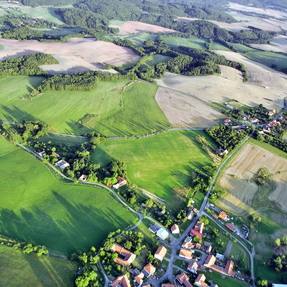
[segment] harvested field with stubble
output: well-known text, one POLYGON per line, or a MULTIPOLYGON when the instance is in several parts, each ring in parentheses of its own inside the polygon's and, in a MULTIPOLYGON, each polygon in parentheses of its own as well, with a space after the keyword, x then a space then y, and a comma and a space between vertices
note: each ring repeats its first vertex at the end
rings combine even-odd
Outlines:
POLYGON ((126 35, 140 33, 144 32, 155 33, 172 33, 177 31, 174 31, 174 30, 159 26, 136 21, 132 21, 122 22, 116 21, 118 22, 111 23, 110 27, 117 28, 119 29, 119 34, 122 35, 126 35))
POLYGON ((287 86, 287 76, 283 74, 252 61, 246 58, 238 53, 226 51, 216 51, 229 59, 243 63, 247 69, 249 78, 249 82, 243 82, 242 77, 239 71, 229 67, 221 66, 221 75, 215 75, 196 77, 183 76, 170 73, 166 73, 163 78, 157 81, 160 87, 156 96, 156 100, 171 124, 177 127, 208 127, 214 124, 224 116, 213 107, 212 103, 222 103, 231 100, 235 100, 243 104, 250 105, 255 105, 262 104, 268 108, 272 109, 274 108, 283 107, 283 100, 287 86))
POLYGON ((112 43, 103 41, 97 41, 91 38, 89 39, 74 38, 64 42, 41 42, 34 40, 16 40, 0 39, 0 45, 4 47, 4 49, 0 50, 0 60, 8 57, 31 54, 36 52, 40 52, 53 55, 58 60, 59 64, 47 65, 41 66, 42 69, 51 73, 69 72, 74 73, 90 70, 98 70, 102 64, 108 64, 118 66, 136 61, 140 58, 130 49, 116 45, 112 43))
POLYGON ((226 170, 219 183, 221 187, 230 192, 221 201, 221 205, 225 207, 226 209, 231 210, 239 215, 246 212, 253 212, 253 201, 258 190, 258 187, 253 180, 255 174, 260 168, 265 167, 272 173, 272 179, 274 182, 274 190, 268 195, 268 199, 278 205, 285 212, 287 212, 286 204, 287 196, 287 159, 273 153, 263 148, 249 143, 243 147, 238 156, 237 156, 226 170))

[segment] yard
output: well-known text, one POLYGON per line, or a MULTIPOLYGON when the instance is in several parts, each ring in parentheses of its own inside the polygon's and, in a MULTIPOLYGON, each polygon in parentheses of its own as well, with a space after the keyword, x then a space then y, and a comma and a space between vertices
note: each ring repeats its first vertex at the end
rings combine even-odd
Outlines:
POLYGON ((0 246, 0 286, 19 287, 17 286, 28 287, 34 286, 41 287, 53 286, 56 287, 65 287, 72 286, 76 268, 75 264, 67 260, 58 258, 48 257, 49 256, 38 257, 35 255, 25 255, 18 251, 17 251, 10 247, 0 246))
POLYGON ((171 131, 147 138, 122 140, 108 141, 98 146, 93 156, 94 162, 106 163, 110 158, 114 158, 123 161, 127 164, 127 172, 129 181, 141 188, 153 193, 163 199, 173 208, 178 207, 178 203, 182 202, 181 192, 183 187, 188 187, 190 175, 193 169, 198 168, 204 165, 209 165, 211 161, 207 154, 201 149, 195 141, 195 137, 200 132, 188 131, 171 131))
POLYGON ((16 239, 45 245, 51 250, 64 254, 70 254, 76 251, 82 251, 93 245, 99 246, 108 233, 118 228, 125 228, 137 222, 135 216, 114 199, 111 193, 103 189, 86 186, 65 183, 57 177, 44 165, 29 154, 0 138, 0 184, 1 188, 0 199, 0 233, 16 239))
POLYGON ((0 118, 3 117, 10 121, 26 119, 38 119, 47 123, 51 131, 73 134, 80 134, 89 131, 89 129, 94 129, 107 136, 139 134, 149 133, 153 130, 166 128, 168 123, 164 115, 158 106, 154 98, 157 88, 155 84, 140 81, 131 83, 126 80, 100 81, 95 89, 88 91, 48 91, 32 99, 24 98, 31 86, 37 86, 42 79, 38 77, 27 77, 17 76, 15 77, 6 77, 0 78, 0 85, 1 91, 0 100, 1 104, 0 109, 0 118))
POLYGON ((212 281, 217 284, 221 287, 248 287, 248 285, 246 282, 237 280, 232 278, 230 278, 223 276, 218 273, 214 272, 205 272, 204 274, 209 281, 212 281))

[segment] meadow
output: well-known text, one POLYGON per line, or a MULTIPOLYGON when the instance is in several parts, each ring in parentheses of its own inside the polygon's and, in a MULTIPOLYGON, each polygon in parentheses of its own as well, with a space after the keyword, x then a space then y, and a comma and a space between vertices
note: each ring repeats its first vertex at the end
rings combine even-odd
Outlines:
POLYGON ((237 155, 232 158, 227 166, 218 182, 219 185, 224 188, 225 194, 216 204, 236 216, 240 216, 245 223, 252 225, 250 232, 250 240, 254 243, 256 252, 256 275, 271 280, 280 280, 280 275, 264 264, 271 258, 273 251, 273 242, 276 238, 281 236, 286 233, 287 227, 286 221, 287 213, 284 203, 286 190, 286 154, 268 145, 253 140, 238 150, 237 155), (258 186, 253 182, 253 177, 257 170, 262 167, 267 167, 272 173, 272 182, 264 186, 258 186), (254 215, 261 217, 261 222, 257 223, 251 223, 249 216, 254 215))
POLYGON ((36 255, 25 255, 18 251, 6 246, 0 246, 0 286, 5 286, 16 287, 20 286, 25 287, 35 286, 40 287, 52 286, 59 287, 65 287, 72 286, 76 267, 74 263, 64 259, 45 256, 41 257, 37 257, 36 255))
POLYGON ((33 99, 25 98, 29 90, 38 85, 42 79, 37 77, 14 76, 0 78, 1 95, 0 96, 0 117, 4 118, 8 121, 27 119, 37 119, 45 122, 49 125, 50 131, 71 134, 81 134, 87 132, 91 129, 95 130, 107 136, 142 134, 148 133, 153 130, 164 129, 169 125, 167 120, 155 101, 155 95, 158 87, 155 84, 141 81, 131 82, 127 80, 99 81, 96 88, 89 91, 47 91, 33 99))
POLYGON ((42 163, 29 154, 0 138, 0 184, 1 188, 0 199, 0 233, 9 237, 20 240, 44 245, 54 252, 65 254, 84 250, 93 245, 98 246, 108 233, 118 228, 125 228, 136 222, 136 217, 112 197, 111 193, 103 189, 89 186, 79 185, 64 182, 60 179, 42 163))
POLYGON ((259 49, 255 49, 241 44, 232 44, 233 47, 235 51, 240 53, 251 60, 257 62, 266 66, 282 72, 287 70, 287 55, 283 53, 268 51, 264 51, 259 49))
POLYGON ((184 38, 176 36, 170 35, 162 35, 161 34, 160 39, 168 45, 172 47, 177 47, 181 46, 190 48, 195 49, 205 49, 208 47, 212 50, 228 50, 227 48, 222 45, 218 43, 214 42, 209 43, 203 39, 202 39, 195 37, 184 38))
POLYGON ((207 280, 211 281, 217 284, 222 287, 247 287, 248 285, 246 282, 237 280, 232 278, 225 277, 216 272, 205 272, 204 275, 206 276, 207 280))
POLYGON ((204 165, 209 165, 211 161, 207 154, 201 149, 195 141, 196 136, 200 132, 188 131, 170 131, 158 135, 140 139, 109 140, 98 146, 93 156, 95 162, 105 163, 112 158, 124 161, 127 165, 127 170, 128 180, 139 187, 148 191, 165 200, 170 207, 177 208, 183 199, 180 194, 180 190, 185 186, 189 186, 189 182, 191 171, 204 165))

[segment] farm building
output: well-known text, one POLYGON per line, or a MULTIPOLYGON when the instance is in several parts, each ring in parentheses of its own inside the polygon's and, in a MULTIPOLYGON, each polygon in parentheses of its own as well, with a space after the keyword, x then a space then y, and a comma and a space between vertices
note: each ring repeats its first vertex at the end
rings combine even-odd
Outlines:
POLYGON ((58 161, 55 165, 57 167, 61 169, 62 170, 63 170, 68 167, 70 166, 70 164, 64 160, 62 160, 58 161))

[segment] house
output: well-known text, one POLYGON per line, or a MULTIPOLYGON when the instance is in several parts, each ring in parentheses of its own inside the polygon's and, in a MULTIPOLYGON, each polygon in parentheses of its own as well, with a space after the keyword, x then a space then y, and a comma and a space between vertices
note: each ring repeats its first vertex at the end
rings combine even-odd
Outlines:
POLYGON ((118 244, 113 244, 112 248, 111 249, 113 252, 118 253, 118 257, 115 258, 114 261, 117 264, 124 266, 128 266, 135 260, 136 256, 136 255, 131 252, 118 244))
POLYGON ((232 260, 228 260, 224 268, 215 264, 216 262, 216 257, 213 255, 209 255, 206 260, 204 264, 204 266, 210 269, 223 275, 229 276, 232 277, 235 275, 234 268, 234 263, 232 260))
POLYGON ((202 239, 203 234, 204 224, 203 222, 197 222, 197 223, 193 229, 191 231, 191 236, 194 237, 199 237, 197 238, 202 239))
POLYGON ((204 281, 206 281, 206 278, 204 274, 199 274, 195 280, 194 285, 200 287, 208 287, 208 284, 204 281))
POLYGON ((162 240, 166 240, 169 236, 169 235, 168 231, 164 228, 160 228, 156 233, 157 236, 162 240))
POLYGON ((149 228, 150 231, 155 234, 156 233, 160 230, 160 227, 156 225, 150 225, 149 228))
POLYGON ((127 183, 127 181, 123 178, 118 178, 118 182, 112 186, 113 188, 117 190, 118 189, 121 187, 126 185, 127 183))
POLYGON ((215 265, 216 259, 217 258, 213 255, 209 255, 206 259, 205 264, 204 262, 204 266, 209 268, 214 265, 215 265))
POLYGON ((179 257, 185 258, 186 259, 192 259, 193 251, 184 249, 180 249, 179 253, 179 257))
POLYGON ((159 246, 154 255, 155 258, 161 261, 163 260, 167 252, 167 249, 163 246, 159 246))
POLYGON ((226 212, 225 212, 221 210, 218 215, 218 219, 220 219, 224 221, 228 221, 229 219, 229 218, 226 212))
POLYGON ((171 233, 174 234, 179 234, 180 233, 179 226, 177 224, 173 224, 171 227, 171 233))
POLYGON ((187 274, 183 272, 184 273, 179 274, 176 276, 176 280, 182 285, 186 287, 192 287, 192 285, 189 280, 189 278, 187 274))
POLYGON ((37 152, 38 156, 40 156, 42 158, 46 155, 45 151, 40 151, 42 152, 37 152))
POLYGON ((151 276, 155 273, 156 269, 151 263, 148 263, 148 264, 144 266, 143 271, 143 272, 146 277, 150 277, 151 276))
POLYGON ((188 210, 187 214, 187 218, 188 220, 192 220, 194 213, 192 210, 188 210))
POLYGON ((194 274, 198 274, 197 273, 199 266, 198 262, 196 260, 192 260, 190 264, 188 265, 187 270, 194 274))
POLYGON ((124 275, 117 277, 112 283, 112 287, 131 287, 131 285, 128 277, 126 276, 128 275, 124 275))
POLYGON ((144 273, 142 272, 140 273, 136 276, 134 278, 134 282, 137 287, 143 286, 142 285, 143 283, 144 273))
POLYGON ((87 179, 87 175, 82 174, 79 178, 80 181, 86 181, 87 179))
POLYGON ((61 161, 56 162, 55 166, 61 169, 62 171, 66 168, 70 166, 70 164, 64 160, 59 160, 61 161))
POLYGON ((235 232, 236 229, 234 223, 228 223, 224 225, 230 230, 230 231, 235 232))

